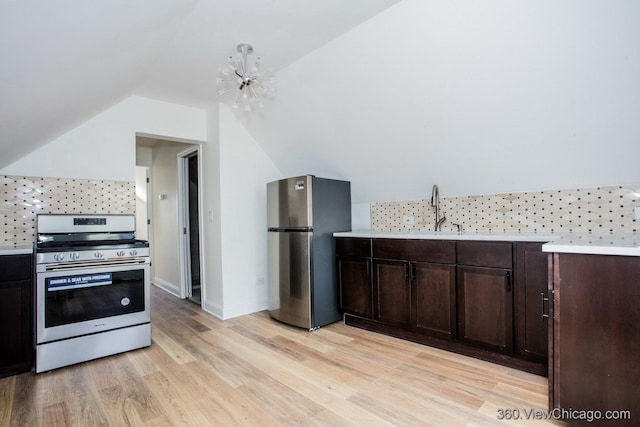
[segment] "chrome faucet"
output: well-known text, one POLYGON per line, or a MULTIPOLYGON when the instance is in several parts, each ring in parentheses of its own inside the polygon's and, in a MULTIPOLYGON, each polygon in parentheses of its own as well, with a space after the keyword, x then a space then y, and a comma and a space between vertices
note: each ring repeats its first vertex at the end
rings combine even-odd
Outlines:
POLYGON ((431 206, 436 208, 436 216, 435 231, 441 231, 442 224, 446 219, 446 217, 443 213, 441 218, 440 216, 441 214, 440 205, 439 190, 437 185, 434 185, 432 189, 431 206))

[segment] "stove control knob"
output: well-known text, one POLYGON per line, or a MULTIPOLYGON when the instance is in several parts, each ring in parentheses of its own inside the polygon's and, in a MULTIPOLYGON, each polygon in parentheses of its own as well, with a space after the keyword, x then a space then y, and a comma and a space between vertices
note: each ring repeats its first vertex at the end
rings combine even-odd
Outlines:
POLYGON ((130 250, 130 252, 129 252, 131 256, 136 256, 138 252, 136 251, 138 250, 133 249, 135 250, 130 250))
POLYGON ((76 259, 77 261, 80 257, 80 254, 76 252, 70 254, 70 258, 75 261, 76 259))
POLYGON ((120 250, 115 254, 120 257, 121 257, 125 256, 126 252, 124 250, 120 250))
POLYGON ((103 258, 104 254, 103 251, 96 251, 94 254, 95 258, 103 258))
POLYGON ((54 260, 59 261, 57 262, 64 260, 64 254, 62 253, 57 253, 53 255, 54 259, 54 260))

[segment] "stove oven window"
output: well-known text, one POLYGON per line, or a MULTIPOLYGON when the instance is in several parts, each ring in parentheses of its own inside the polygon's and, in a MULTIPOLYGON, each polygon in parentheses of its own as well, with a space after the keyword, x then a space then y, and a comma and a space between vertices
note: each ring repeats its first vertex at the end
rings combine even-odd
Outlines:
POLYGON ((45 278, 45 327, 51 327, 90 320, 134 313, 144 311, 145 307, 144 282, 144 271, 140 269, 116 272, 89 274, 78 274, 45 278))

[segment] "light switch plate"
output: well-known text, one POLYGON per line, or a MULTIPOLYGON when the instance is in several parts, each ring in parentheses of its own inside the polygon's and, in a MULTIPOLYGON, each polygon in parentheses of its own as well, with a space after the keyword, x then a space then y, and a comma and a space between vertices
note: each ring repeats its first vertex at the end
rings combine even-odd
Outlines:
POLYGON ((640 206, 636 206, 635 208, 634 206, 634 217, 636 220, 640 220, 640 206))
POLYGON ((404 216, 403 219, 403 224, 406 225, 414 225, 415 221, 414 216, 404 216))

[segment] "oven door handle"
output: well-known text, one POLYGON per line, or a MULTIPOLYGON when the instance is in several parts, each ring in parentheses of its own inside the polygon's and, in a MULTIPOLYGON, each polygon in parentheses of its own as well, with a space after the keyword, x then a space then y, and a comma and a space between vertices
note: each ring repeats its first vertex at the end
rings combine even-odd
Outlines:
POLYGON ((134 265, 149 264, 149 258, 127 258, 127 259, 108 261, 104 261, 72 263, 59 263, 46 265, 43 271, 57 271, 72 270, 82 268, 100 268, 114 266, 121 266, 134 265))

